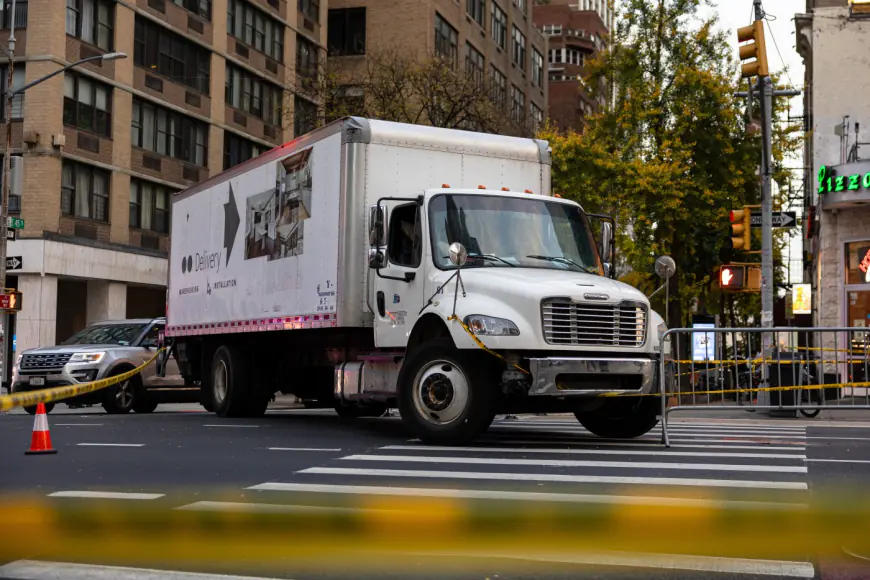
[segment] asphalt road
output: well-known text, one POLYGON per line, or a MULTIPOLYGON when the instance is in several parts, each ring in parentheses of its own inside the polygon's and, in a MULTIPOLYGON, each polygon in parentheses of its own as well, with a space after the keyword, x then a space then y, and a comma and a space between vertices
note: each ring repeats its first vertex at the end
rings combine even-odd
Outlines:
MULTIPOLYGON (((675 498, 711 491, 732 500, 765 498, 779 502, 805 502, 813 491, 837 487, 850 488, 870 482, 870 420, 837 421, 730 417, 673 417, 671 449, 660 446, 658 430, 633 442, 600 440, 585 432, 573 418, 562 416, 499 420, 474 448, 432 448, 411 439, 397 416, 346 422, 330 411, 306 411, 275 407, 262 419, 222 420, 192 405, 164 405, 151 415, 110 416, 99 408, 71 411, 60 405, 49 415, 52 443, 59 453, 42 457, 25 456, 34 419, 20 411, 0 416, 0 494, 25 491, 43 496, 50 502, 135 502, 158 509, 180 509, 203 512, 278 510, 301 505, 327 507, 361 495, 390 498, 397 495, 454 497, 484 501, 594 502, 620 494, 675 498)), ((810 561, 784 562, 678 556, 663 558, 633 554, 555 554, 545 561, 530 561, 521 554, 445 555, 441 563, 428 558, 393 559, 380 570, 357 570, 351 575, 293 567, 292 561, 280 570, 260 570, 248 563, 214 569, 203 563, 195 571, 291 578, 482 578, 519 580, 529 578, 654 578, 683 579, 818 578, 844 580, 870 576, 870 561, 861 560, 865 548, 853 546, 849 564, 810 561)), ((56 565, 15 562, 0 566, 0 578, 40 580, 57 571, 56 565)), ((63 566, 60 578, 169 578, 173 576, 63 566)))

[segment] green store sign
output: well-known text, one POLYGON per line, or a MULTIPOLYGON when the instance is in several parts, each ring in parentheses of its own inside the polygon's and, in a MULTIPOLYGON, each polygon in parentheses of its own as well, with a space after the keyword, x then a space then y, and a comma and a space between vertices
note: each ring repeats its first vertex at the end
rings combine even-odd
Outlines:
POLYGON ((862 188, 866 190, 870 191, 870 172, 864 173, 856 173, 848 175, 840 175, 834 176, 830 174, 830 169, 825 166, 821 166, 818 173, 819 193, 831 193, 847 191, 856 191, 862 188))

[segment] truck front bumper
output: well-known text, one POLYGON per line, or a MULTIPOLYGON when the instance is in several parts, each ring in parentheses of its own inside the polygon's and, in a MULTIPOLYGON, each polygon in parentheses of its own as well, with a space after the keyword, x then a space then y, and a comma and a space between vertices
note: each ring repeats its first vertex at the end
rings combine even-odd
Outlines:
POLYGON ((654 359, 636 358, 583 358, 549 357, 529 359, 529 366, 532 377, 532 383, 528 394, 532 396, 592 396, 604 394, 645 393, 657 392, 658 382, 658 361, 654 359))

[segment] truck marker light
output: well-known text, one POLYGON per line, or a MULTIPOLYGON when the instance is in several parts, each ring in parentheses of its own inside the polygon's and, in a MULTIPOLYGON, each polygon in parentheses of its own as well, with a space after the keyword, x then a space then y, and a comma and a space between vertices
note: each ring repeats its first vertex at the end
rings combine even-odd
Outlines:
POLYGON ((450 185, 445 183, 446 184, 442 184, 442 188, 450 188, 450 185))
POLYGON ((528 189, 527 189, 523 191, 525 192, 523 193, 529 194, 533 194, 533 191, 528 189))
POLYGON ((505 187, 503 187, 502 186, 501 191, 510 191, 509 188, 505 187))
POLYGON ((562 199, 561 198, 563 197, 559 194, 554 194, 553 197, 558 198, 562 199))
POLYGON ((487 189, 486 188, 486 186, 484 185, 478 185, 478 189, 483 190, 487 189))

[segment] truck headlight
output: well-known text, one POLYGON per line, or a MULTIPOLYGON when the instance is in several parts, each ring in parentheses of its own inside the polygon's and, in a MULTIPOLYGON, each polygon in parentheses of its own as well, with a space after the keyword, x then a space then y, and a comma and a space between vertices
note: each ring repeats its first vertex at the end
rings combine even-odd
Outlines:
POLYGON ((105 352, 87 352, 85 353, 74 353, 67 362, 75 364, 94 363, 98 363, 105 357, 105 352))
POLYGON ((477 335, 496 336, 518 336, 520 333, 518 327, 510 320, 483 315, 467 315, 464 320, 465 324, 477 335))

